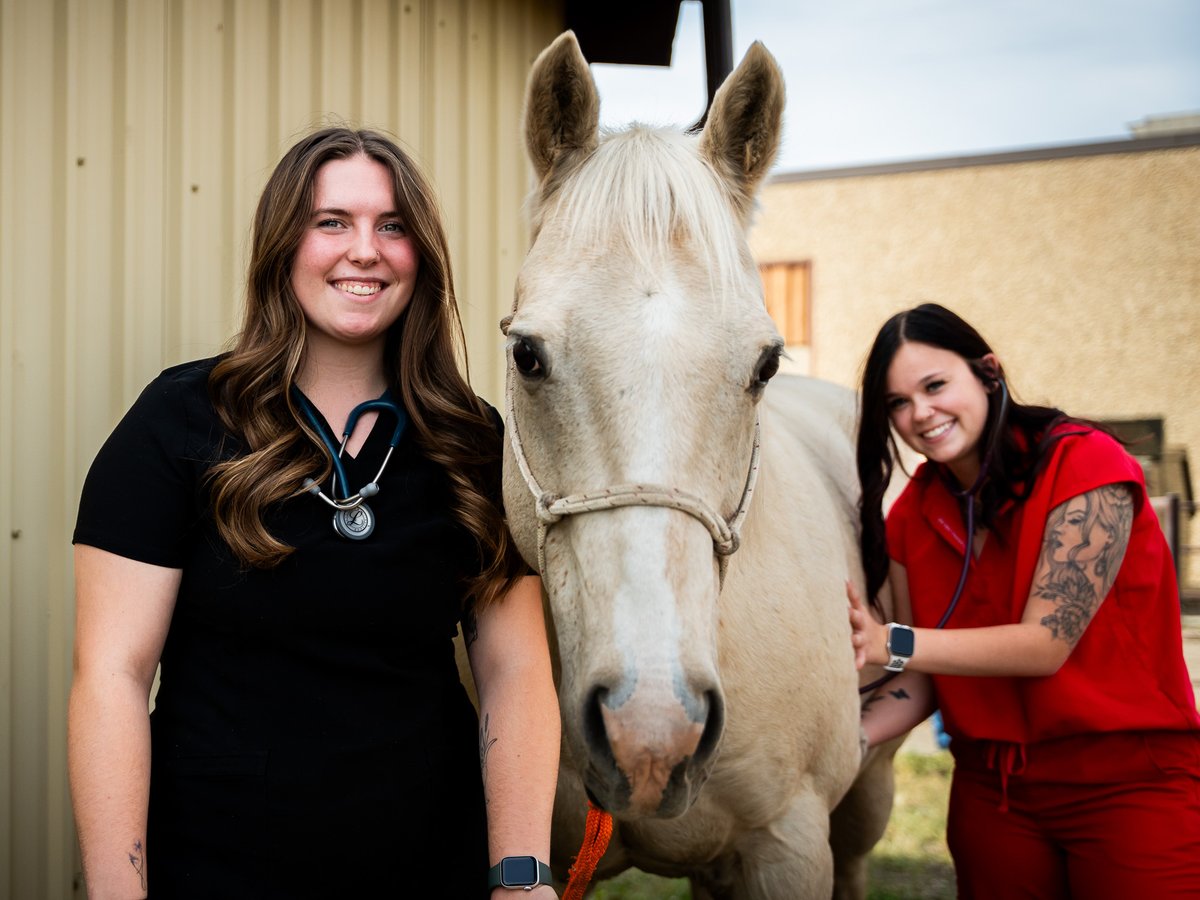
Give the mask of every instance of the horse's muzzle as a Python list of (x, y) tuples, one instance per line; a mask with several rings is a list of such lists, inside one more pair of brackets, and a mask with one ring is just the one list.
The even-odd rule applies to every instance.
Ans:
[(640, 687), (618, 705), (610, 705), (614, 693), (601, 685), (593, 688), (584, 709), (583, 731), (589, 757), (583, 777), (592, 799), (613, 814), (631, 818), (649, 817), (668, 818), (683, 814), (692, 805), (713, 764), (723, 730), (724, 702), (719, 686), (714, 685), (700, 692), (687, 691), (683, 699), (674, 694), (652, 693)]

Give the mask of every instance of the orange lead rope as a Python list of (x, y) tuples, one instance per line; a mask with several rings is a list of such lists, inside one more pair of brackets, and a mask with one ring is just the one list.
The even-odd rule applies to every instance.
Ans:
[(569, 880), (561, 900), (583, 900), (584, 894), (607, 847), (613, 831), (613, 820), (611, 814), (597, 807), (589, 800), (583, 843), (575, 861), (569, 872)]

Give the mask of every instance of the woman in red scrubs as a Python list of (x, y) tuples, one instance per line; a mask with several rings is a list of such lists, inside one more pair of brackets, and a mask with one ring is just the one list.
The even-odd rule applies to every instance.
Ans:
[[(1179, 603), (1172, 559), (1148, 499), (1140, 466), (1110, 435), (1057, 409), (1020, 404), (1010, 398), (1001, 362), (974, 328), (944, 307), (928, 304), (895, 315), (882, 327), (869, 355), (863, 377), (858, 463), (862, 489), (862, 543), (870, 606), (886, 580), (894, 593), (897, 622), (881, 624), (852, 589), (850, 617), (857, 664), (880, 663), (899, 673), (864, 704), (863, 727), (870, 744), (893, 738), (940, 708), (955, 762), (947, 829), (961, 898), (1159, 898), (1200, 896), (1200, 719), (1182, 653)], [(893, 469), (894, 434), (925, 458), (884, 522), (882, 499)]]

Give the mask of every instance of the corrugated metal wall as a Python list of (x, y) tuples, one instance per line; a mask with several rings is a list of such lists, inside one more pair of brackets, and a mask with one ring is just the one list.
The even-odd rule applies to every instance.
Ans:
[(562, 26), (560, 3), (524, 0), (0, 0), (0, 574), (0, 896), (21, 899), (82, 897), (65, 771), (65, 700), (70, 680), (73, 607), (69, 540), (82, 476), (102, 440), (145, 383), (167, 364), (216, 353), (237, 325), (250, 215), (267, 172), (293, 138), (330, 119), (385, 129), (399, 136), (425, 162), (443, 195), (476, 388), (495, 403), (503, 380), (497, 319), (509, 309), (513, 280), (527, 241), (521, 206), (528, 179), (518, 119), (529, 62)]

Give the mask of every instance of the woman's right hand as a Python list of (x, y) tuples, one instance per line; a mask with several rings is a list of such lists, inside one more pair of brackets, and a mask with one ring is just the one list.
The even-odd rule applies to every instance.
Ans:
[(849, 606), (848, 617), (852, 629), (851, 642), (854, 649), (856, 669), (860, 670), (868, 663), (883, 664), (887, 662), (886, 645), (886, 627), (875, 619), (870, 610), (866, 607), (853, 582), (847, 580), (845, 584)]

